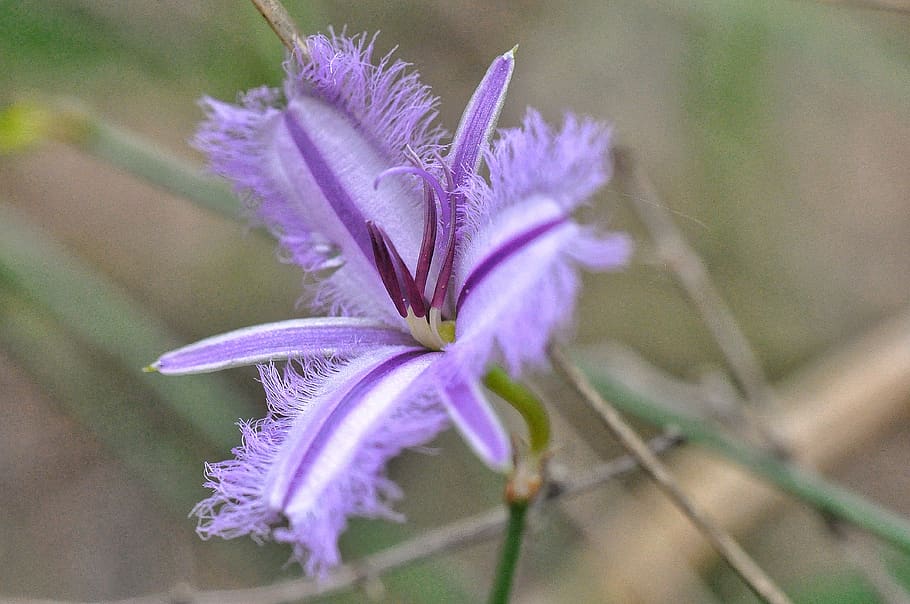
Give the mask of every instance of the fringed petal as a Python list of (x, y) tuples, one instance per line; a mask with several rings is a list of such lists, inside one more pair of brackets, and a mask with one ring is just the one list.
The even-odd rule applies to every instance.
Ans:
[(397, 326), (401, 320), (389, 303), (374, 268), (366, 222), (372, 221), (384, 228), (409, 266), (416, 261), (420, 243), (420, 230), (413, 227), (422, 223), (422, 184), (406, 177), (387, 178), (377, 189), (375, 179), (387, 169), (409, 161), (408, 146), (428, 161), (437, 152), (442, 131), (433, 126), (436, 100), (406, 64), (386, 56), (372, 65), (373, 42), (363, 34), (352, 38), (333, 34), (308, 38), (305, 52), (297, 51), (288, 62), (288, 79), (285, 86), (286, 108), (279, 108), (280, 94), (264, 87), (242, 96), (239, 106), (204, 99), (207, 117), (195, 139), (196, 146), (209, 155), (212, 168), (232, 181), (238, 192), (250, 198), (251, 212), (277, 236), (287, 257), (307, 270), (334, 269), (334, 273), (313, 291), (314, 303), (336, 314), (375, 316)]
[(491, 186), (476, 178), (469, 186), (462, 244), (458, 256), (455, 282), (456, 300), (456, 342), (446, 350), (479, 369), (492, 359), (503, 361), (514, 376), (525, 363), (538, 364), (544, 362), (545, 348), (552, 334), (570, 323), (579, 286), (578, 267), (604, 271), (624, 265), (630, 255), (631, 243), (624, 235), (613, 234), (603, 237), (571, 221), (570, 212), (605, 182), (608, 174), (605, 164), (608, 140), (606, 130), (595, 123), (568, 116), (561, 131), (553, 132), (535, 112), (529, 112), (522, 130), (506, 130), (486, 160), (490, 169)]
[[(425, 444), (447, 425), (446, 412), (431, 393), (432, 387), (418, 379), (440, 354), (399, 347), (377, 350), (340, 367), (315, 372), (316, 378), (304, 377), (291, 370), (281, 377), (273, 367), (261, 369), (270, 405), (270, 415), (259, 423), (242, 425), (245, 444), (234, 451), (236, 459), (209, 466), (210, 486), (216, 492), (193, 511), (200, 517), (200, 535), (230, 537), (248, 534), (260, 539), (270, 538), (293, 545), (295, 556), (309, 574), (319, 574), (340, 562), (337, 541), (350, 516), (377, 517), (395, 520), (401, 519), (391, 506), (402, 493), (385, 475), (385, 463), (404, 449)], [(285, 518), (287, 525), (277, 526)]]
[(494, 218), (496, 214), (513, 205), (520, 204), (533, 197), (546, 197), (568, 212), (585, 201), (608, 180), (611, 174), (611, 164), (608, 160), (610, 133), (605, 125), (589, 119), (580, 119), (568, 113), (561, 128), (557, 131), (547, 124), (536, 110), (528, 109), (521, 128), (501, 130), (492, 151), (487, 154), (490, 184), (476, 177), (468, 186), (467, 202), (462, 209), (464, 234), (468, 238)]
[(348, 37), (330, 29), (328, 35), (315, 35), (306, 39), (306, 53), (297, 53), (289, 63), (289, 71), (292, 75), (286, 87), (288, 98), (313, 95), (344, 111), (359, 128), (370, 137), (373, 143), (397, 163), (407, 163), (405, 150), (408, 145), (423, 159), (428, 162), (440, 147), (446, 130), (434, 124), (437, 114), (438, 98), (432, 95), (429, 87), (422, 84), (416, 71), (412, 70), (409, 63), (392, 59), (392, 52), (384, 56), (374, 66), (373, 59), (375, 37), (368, 37), (365, 33)]
[(196, 505), (190, 513), (198, 518), (197, 532), (201, 538), (221, 537), (227, 539), (249, 535), (259, 544), (271, 537), (272, 525), (281, 520), (281, 515), (270, 508), (264, 496), (265, 478), (280, 453), (288, 431), (295, 417), (306, 411), (306, 403), (320, 392), (327, 379), (339, 370), (338, 364), (328, 360), (321, 359), (300, 364), (295, 368), (289, 366), (282, 373), (273, 365), (259, 366), (261, 380), (265, 389), (269, 411), (265, 418), (251, 421), (242, 420), (238, 423), (242, 439), (241, 445), (232, 449), (233, 459), (205, 465), (206, 487), (213, 490), (212, 495)]

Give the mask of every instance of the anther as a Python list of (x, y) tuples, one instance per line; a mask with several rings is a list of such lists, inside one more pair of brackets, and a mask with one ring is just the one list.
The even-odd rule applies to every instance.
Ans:
[(391, 258), (380, 229), (371, 221), (367, 221), (366, 224), (372, 246), (375, 263), (381, 279), (397, 311), (403, 318), (407, 316), (407, 308)]

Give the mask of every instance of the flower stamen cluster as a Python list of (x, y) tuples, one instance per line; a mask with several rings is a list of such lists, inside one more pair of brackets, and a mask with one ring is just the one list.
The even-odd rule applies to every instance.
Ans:
[[(454, 321), (443, 318), (444, 306), (452, 273), (455, 251), (456, 221), (449, 219), (442, 264), (438, 269), (431, 299), (426, 300), (426, 288), (437, 244), (437, 216), (447, 207), (447, 217), (456, 216), (456, 194), (453, 190), (454, 180), (451, 169), (441, 158), (437, 157), (439, 167), (445, 175), (448, 189), (444, 188), (437, 178), (426, 169), (419, 157), (408, 148), (408, 154), (414, 165), (404, 165), (391, 168), (381, 173), (374, 182), (374, 189), (378, 189), (382, 180), (392, 175), (407, 174), (418, 176), (424, 182), (424, 229), (414, 275), (409, 270), (392, 240), (382, 228), (371, 220), (366, 223), (370, 236), (376, 268), (390, 298), (401, 317), (405, 319), (414, 339), (431, 350), (441, 350), (454, 340)], [(450, 327), (444, 328), (443, 323), (449, 323)], [(437, 202), (441, 209), (437, 213)]]

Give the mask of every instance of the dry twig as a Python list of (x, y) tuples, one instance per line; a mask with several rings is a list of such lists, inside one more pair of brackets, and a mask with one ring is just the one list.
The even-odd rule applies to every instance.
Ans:
[(790, 600), (736, 542), (724, 531), (700, 511), (680, 488), (668, 470), (648, 448), (646, 444), (611, 405), (601, 397), (582, 373), (570, 363), (560, 349), (552, 348), (550, 354), (553, 365), (598, 414), (607, 428), (636, 460), (645, 472), (653, 479), (657, 486), (696, 527), (757, 595), (769, 604), (788, 604)]
[(299, 31), (285, 8), (279, 0), (251, 0), (252, 3), (268, 23), (282, 43), (290, 52), (294, 52), (295, 48), (304, 49), (305, 47), (301, 42)]
[(635, 212), (647, 230), (656, 247), (657, 256), (666, 264), (693, 305), (698, 311), (721, 351), (730, 370), (748, 400), (753, 403), (765, 403), (773, 401), (773, 395), (757, 357), (730, 310), (712, 282), (703, 261), (688, 243), (660, 199), (653, 184), (630, 149), (619, 147), (614, 150), (616, 178), (620, 187), (627, 195)]
[[(637, 215), (644, 225), (655, 244), (658, 256), (665, 262), (692, 304), (700, 314), (724, 356), (726, 363), (749, 401), (753, 403), (776, 403), (777, 396), (767, 380), (758, 358), (738, 324), (733, 314), (713, 284), (704, 262), (686, 240), (683, 234), (660, 199), (654, 186), (630, 149), (620, 148), (615, 151), (616, 174), (621, 187), (627, 194)], [(792, 453), (778, 435), (749, 410), (739, 408), (737, 417), (745, 422), (743, 426), (757, 435), (782, 457), (790, 457)], [(869, 7), (894, 9), (899, 4), (906, 10), (910, 9), (910, 3), (905, 0), (895, 0), (891, 2), (859, 2)], [(869, 567), (878, 564), (873, 560), (866, 560), (862, 566), (854, 563), (863, 556), (854, 554), (847, 556), (874, 584), (877, 575), (869, 572)], [(850, 546), (845, 540), (840, 547), (846, 552)], [(887, 573), (882, 568), (876, 574)]]

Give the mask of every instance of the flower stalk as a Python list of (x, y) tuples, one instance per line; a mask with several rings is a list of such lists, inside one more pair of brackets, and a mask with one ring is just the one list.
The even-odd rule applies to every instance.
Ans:
[(549, 446), (551, 432), (549, 416), (545, 407), (533, 392), (525, 386), (511, 379), (504, 369), (498, 366), (490, 369), (484, 377), (484, 385), (504, 400), (521, 415), (527, 427), (528, 431), (530, 452), (536, 456), (541, 456), (546, 452)]
[(504, 491), (504, 498), (509, 514), (506, 532), (489, 600), (489, 604), (506, 604), (509, 599), (525, 530), (528, 509), (538, 494), (543, 481), (543, 466), (549, 446), (551, 433), (549, 416), (543, 403), (529, 388), (511, 378), (505, 370), (497, 366), (489, 370), (484, 377), (484, 385), (512, 406), (522, 416), (528, 431), (528, 455), (523, 458), (518, 454), (519, 448), (515, 448), (515, 462)]
[(530, 502), (526, 500), (513, 501), (508, 504), (509, 516), (505, 539), (503, 545), (493, 585), (488, 602), (492, 604), (506, 604), (509, 600), (516, 568), (524, 533), (528, 508)]

